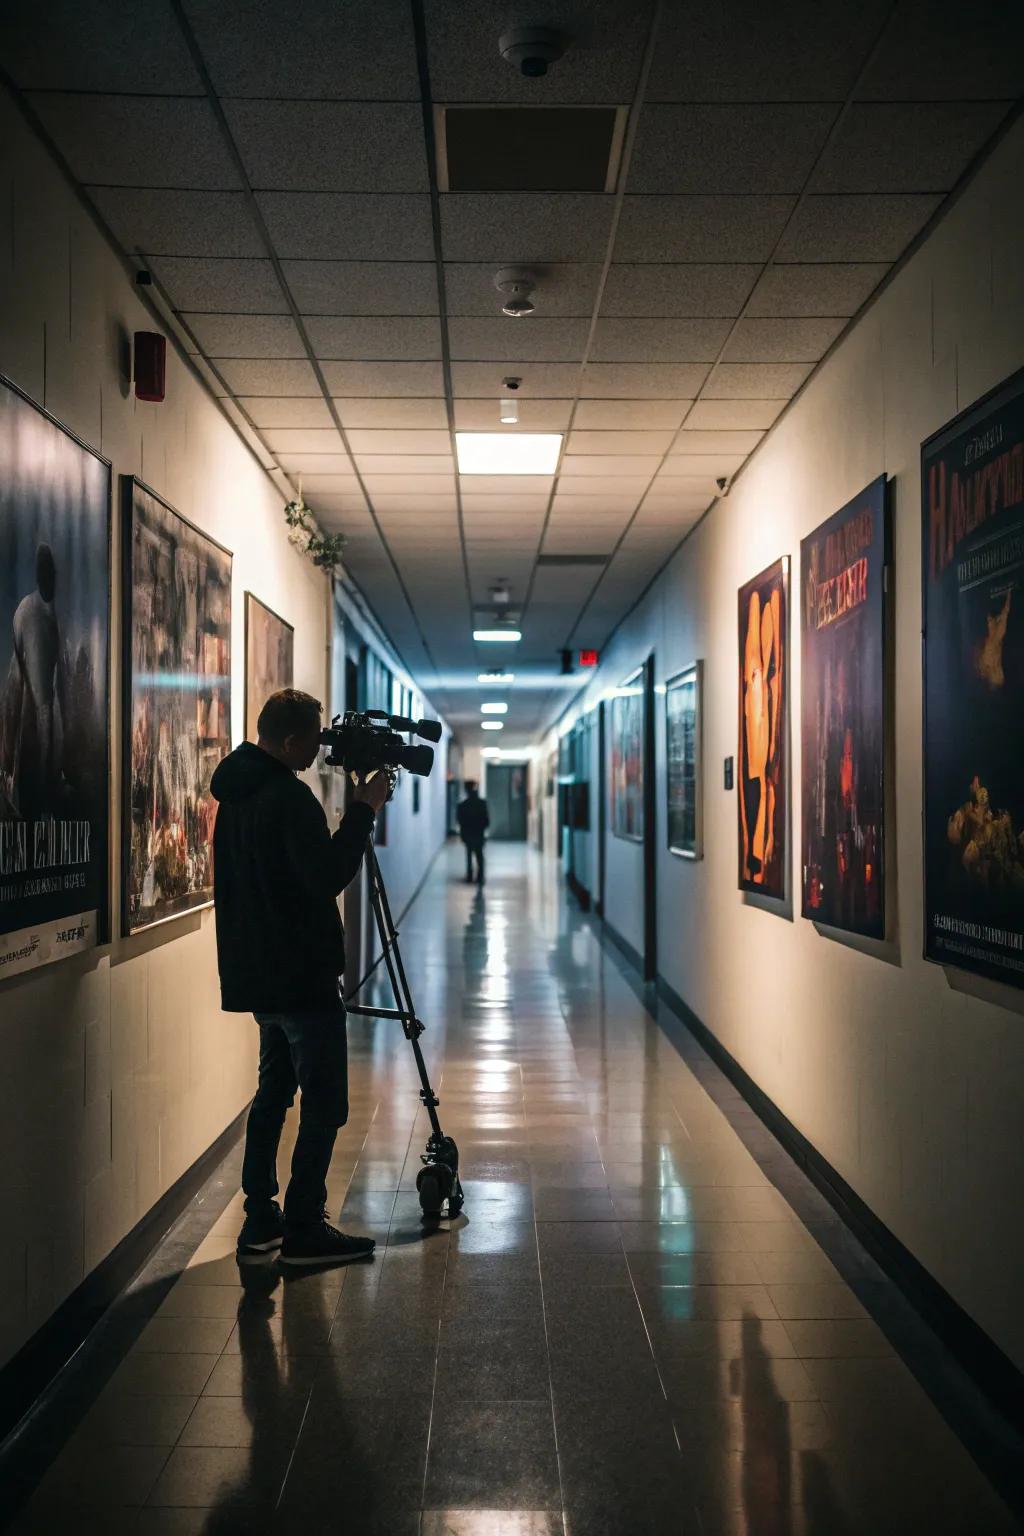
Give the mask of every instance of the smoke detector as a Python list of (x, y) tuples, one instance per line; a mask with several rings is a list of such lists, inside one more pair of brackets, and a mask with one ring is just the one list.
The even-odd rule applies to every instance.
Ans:
[(510, 604), (511, 596), (507, 583), (507, 578), (498, 577), (495, 585), (489, 587), (489, 595), (496, 610), (506, 607)]
[(550, 28), (539, 26), (514, 28), (499, 39), (499, 50), (504, 59), (528, 78), (538, 78), (547, 75), (548, 66), (561, 58), (565, 50), (565, 42), (561, 34)]
[(494, 278), (495, 286), (504, 297), (502, 308), (504, 314), (513, 318), (521, 318), (535, 313), (535, 306), (530, 297), (536, 282), (535, 276), (532, 272), (519, 268), (507, 268), (499, 271)]

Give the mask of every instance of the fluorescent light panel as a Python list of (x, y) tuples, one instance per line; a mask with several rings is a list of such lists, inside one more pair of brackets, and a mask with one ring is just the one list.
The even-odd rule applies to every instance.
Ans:
[(506, 642), (513, 643), (518, 642), (522, 639), (521, 631), (514, 629), (474, 629), (473, 634), (474, 641), (491, 643)]
[(488, 719), (481, 722), (481, 729), (491, 731), (501, 731), (504, 727), (502, 721)]
[(514, 680), (515, 674), (511, 672), (505, 672), (495, 671), (493, 672), (484, 672), (477, 675), (477, 682), (483, 684), (491, 684), (495, 685), (506, 684), (511, 684)]
[(559, 433), (519, 433), (513, 434), (466, 432), (455, 432), (459, 473), (470, 475), (552, 475), (556, 469), (563, 435)]
[(480, 707), (483, 714), (502, 715), (506, 714), (508, 710), (508, 704), (504, 702), (483, 702)]

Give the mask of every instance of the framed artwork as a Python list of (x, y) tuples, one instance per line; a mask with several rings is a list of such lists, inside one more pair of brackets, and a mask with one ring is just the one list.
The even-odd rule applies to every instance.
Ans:
[(245, 739), (256, 743), (258, 717), (267, 698), (276, 691), (293, 686), (294, 628), (250, 592), (245, 592)]
[(744, 890), (784, 898), (787, 851), (786, 764), (786, 717), (788, 682), (788, 557), (781, 558), (740, 589), (738, 607), (739, 670), (738, 681), (739, 713), (738, 802), (739, 842), (739, 887)]
[(669, 851), (685, 858), (698, 859), (702, 857), (702, 756), (701, 733), (702, 663), (697, 661), (669, 680), (666, 686), (666, 744), (667, 834)]
[(884, 893), (885, 597), (888, 544), (886, 478), (883, 474), (801, 542), (801, 602), (802, 916), (840, 929), (881, 939), (885, 931)]
[(122, 930), (128, 935), (211, 902), (213, 890), (212, 845), (215, 803), (208, 789), (213, 770), (230, 749), (231, 655), (231, 554), (191, 524), (141, 482), (123, 476), (124, 787), (122, 857)]
[(1024, 986), (1024, 481), (1024, 369), (923, 443), (921, 467), (923, 560), (925, 956), (932, 961), (972, 971), (1018, 987)]
[(111, 466), (9, 382), (0, 377), (0, 978), (32, 969), (104, 942), (109, 936), (109, 691)]
[(611, 701), (611, 769), (612, 829), (615, 836), (641, 842), (644, 832), (643, 743), (644, 731), (644, 670), (640, 667), (615, 692)]

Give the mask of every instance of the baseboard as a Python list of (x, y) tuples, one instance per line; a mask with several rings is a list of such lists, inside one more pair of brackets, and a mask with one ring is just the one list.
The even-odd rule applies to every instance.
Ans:
[(566, 880), (569, 889), (582, 911), (586, 912), (591, 909), (591, 894), (573, 873), (567, 873)]
[[(731, 1053), (661, 976), (656, 983), (657, 994), (720, 1069), (867, 1250), (942, 1341), (973, 1381), (1019, 1434), (1024, 1432), (1024, 1375), (989, 1336), (906, 1247), (743, 1068)], [(605, 931), (625, 953), (629, 949), (607, 927)]]
[(150, 1210), (0, 1370), (0, 1443), (12, 1432), (83, 1343), (102, 1316), (138, 1270), (243, 1132), (248, 1104), (207, 1149), (161, 1197)]
[(602, 918), (602, 932), (638, 972), (642, 979), (643, 973), (643, 960), (640, 954), (606, 919)]

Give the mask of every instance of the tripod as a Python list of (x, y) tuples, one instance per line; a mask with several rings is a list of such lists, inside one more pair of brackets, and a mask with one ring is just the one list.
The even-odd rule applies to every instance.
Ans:
[[(416, 1182), (421, 1209), (425, 1217), (436, 1219), (442, 1216), (445, 1203), (448, 1218), (458, 1215), (463, 1206), (464, 1196), (458, 1173), (458, 1149), (453, 1139), (442, 1132), (437, 1112), (439, 1101), (431, 1086), (418, 1039), (425, 1027), (417, 1015), (398, 946), (398, 938), (371, 833), (367, 842), (366, 861), (370, 899), (382, 950), (380, 955), (346, 999), (348, 1012), (365, 1016), (399, 1021), (412, 1047), (421, 1086), (419, 1096), (428, 1113), (431, 1129)], [(373, 1007), (352, 1001), (364, 987), (382, 960), (385, 966), (397, 1005), (393, 1008)]]

